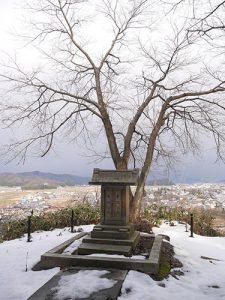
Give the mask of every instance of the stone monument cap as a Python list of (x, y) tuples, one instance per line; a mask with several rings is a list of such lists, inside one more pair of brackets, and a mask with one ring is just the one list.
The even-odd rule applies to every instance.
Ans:
[(96, 185), (110, 184), (123, 185), (136, 185), (138, 184), (139, 174), (139, 169), (125, 170), (105, 170), (96, 168), (93, 170), (93, 174), (91, 182), (89, 182), (89, 184)]

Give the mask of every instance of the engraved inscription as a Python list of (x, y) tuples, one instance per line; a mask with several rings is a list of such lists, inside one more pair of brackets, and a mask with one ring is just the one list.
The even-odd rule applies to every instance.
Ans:
[(121, 190), (107, 189), (105, 192), (105, 200), (104, 198), (105, 204), (105, 220), (110, 221), (117, 221), (121, 219), (122, 213), (122, 201)]
[(106, 192), (105, 207), (105, 217), (106, 219), (110, 219), (111, 217), (111, 213), (112, 197), (112, 192), (111, 190), (107, 190)]
[(112, 204), (112, 219), (119, 220), (121, 217), (121, 208), (122, 210), (121, 203), (121, 191), (116, 191), (114, 197)]

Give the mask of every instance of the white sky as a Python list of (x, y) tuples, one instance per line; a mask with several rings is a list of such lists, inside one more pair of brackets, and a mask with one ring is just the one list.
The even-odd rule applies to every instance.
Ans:
[[(46, 157), (41, 159), (35, 158), (31, 158), (23, 165), (18, 165), (14, 162), (7, 165), (0, 161), (0, 172), (10, 172), (29, 171), (36, 170), (53, 172), (58, 173), (69, 173), (84, 176), (90, 176), (94, 167), (113, 168), (113, 164), (109, 161), (99, 164), (94, 162), (89, 158), (85, 157), (85, 150), (80, 149), (79, 145), (69, 145), (62, 142), (58, 141), (57, 145), (52, 153)], [(199, 180), (207, 180), (212, 181), (220, 179), (225, 179), (225, 166), (222, 164), (219, 165), (214, 163), (216, 159), (212, 145), (209, 146), (207, 141), (204, 146), (204, 153), (201, 157), (195, 158), (189, 155), (181, 158), (181, 163), (176, 166), (176, 176), (173, 170), (171, 173), (171, 177), (177, 176), (176, 177), (181, 180), (185, 180), (189, 178), (195, 178)], [(16, 42), (16, 38), (10, 34), (15, 28), (18, 29), (22, 17), (21, 10), (16, 6), (20, 6), (22, 1), (16, 0), (0, 0), (0, 51), (2, 52), (13, 54), (17, 50), (18, 52), (18, 45)], [(32, 63), (36, 59), (36, 54), (28, 49), (26, 50), (22, 49), (27, 64)], [(11, 133), (8, 131), (0, 129), (0, 134), (1, 144), (7, 142)], [(163, 171), (158, 173), (161, 175)]]

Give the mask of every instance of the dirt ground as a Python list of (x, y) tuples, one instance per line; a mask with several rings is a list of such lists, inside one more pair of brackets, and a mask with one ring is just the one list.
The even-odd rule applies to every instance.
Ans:
[(54, 197), (50, 197), (49, 199), (46, 199), (46, 201), (51, 207), (55, 209), (60, 208), (64, 208), (70, 206), (74, 200), (79, 199), (84, 202), (88, 195), (88, 194), (93, 193), (98, 196), (100, 195), (100, 188), (93, 186), (73, 186), (71, 187), (61, 187), (57, 189), (36, 190), (14, 191), (12, 187), (12, 191), (6, 190), (1, 186), (0, 193), (0, 208), (3, 208), (12, 205), (18, 204), (23, 197), (27, 195), (34, 195), (38, 193), (47, 193), (54, 194)]

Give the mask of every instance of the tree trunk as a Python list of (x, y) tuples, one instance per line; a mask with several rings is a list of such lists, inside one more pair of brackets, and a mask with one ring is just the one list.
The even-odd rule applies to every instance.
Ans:
[(130, 191), (130, 222), (135, 223), (140, 219), (141, 209), (141, 203), (144, 193), (144, 186), (143, 184), (139, 184), (137, 187), (134, 196)]

